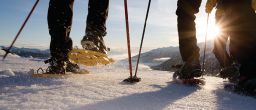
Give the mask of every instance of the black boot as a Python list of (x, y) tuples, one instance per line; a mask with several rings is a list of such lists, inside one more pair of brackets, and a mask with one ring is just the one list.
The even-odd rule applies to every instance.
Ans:
[(67, 62), (66, 60), (67, 67), (66, 65), (66, 70), (67, 72), (78, 73), (80, 72), (80, 66), (79, 68), (78, 64), (73, 63), (68, 60)]
[(104, 41), (102, 36), (93, 36), (87, 35), (86, 37), (85, 35), (81, 42), (82, 47), (87, 50), (90, 50), (98, 52), (105, 54), (107, 54), (108, 49), (107, 48), (105, 45)]
[(52, 57), (52, 58), (49, 59), (45, 61), (46, 64), (49, 63), (49, 65), (46, 71), (46, 73), (51, 74), (65, 74), (66, 70), (65, 72), (65, 65), (66, 65), (64, 60), (57, 59)]
[(68, 60), (58, 60), (55, 58), (51, 58), (47, 60), (46, 59), (45, 63), (49, 63), (50, 65), (49, 67), (48, 65), (47, 72), (47, 73), (52, 74), (65, 74), (67, 72), (78, 73), (80, 72), (80, 68), (77, 64), (73, 63)]
[(198, 63), (186, 63), (188, 62), (184, 63), (182, 67), (177, 71), (175, 72), (179, 78), (180, 79), (190, 79), (195, 77), (199, 77), (201, 76), (203, 72), (201, 70), (201, 65)]

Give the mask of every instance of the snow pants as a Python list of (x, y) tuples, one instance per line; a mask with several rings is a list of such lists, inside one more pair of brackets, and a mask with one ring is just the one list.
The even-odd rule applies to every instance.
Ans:
[(226, 49), (227, 49), (227, 44), (229, 36), (227, 33), (223, 33), (223, 34), (217, 36), (214, 40), (214, 45), (213, 52), (219, 63), (222, 68), (230, 66), (233, 62), (232, 63), (232, 59), (228, 53)]
[(199, 56), (200, 58), (199, 50), (200, 50), (198, 46), (197, 45), (196, 33), (195, 22), (195, 18), (196, 18), (195, 14), (199, 12), (199, 8), (201, 4), (202, 1), (200, 0), (178, 0), (177, 7), (178, 5), (176, 12), (178, 24), (177, 26), (178, 26), (179, 44), (180, 53), (184, 62), (192, 62), (197, 61), (195, 62), (199, 63)]
[[(50, 0), (49, 4), (48, 15), (48, 23), (49, 33), (51, 37), (51, 41), (50, 46), (51, 56), (55, 58), (67, 58), (68, 51), (69, 52), (72, 48), (72, 41), (70, 37), (71, 26), (72, 24), (73, 8), (74, 0)], [(109, 0), (89, 0), (88, 13), (87, 19), (86, 30), (85, 34), (88, 34), (98, 36), (105, 36), (106, 32), (106, 26), (105, 26), (108, 13)]]

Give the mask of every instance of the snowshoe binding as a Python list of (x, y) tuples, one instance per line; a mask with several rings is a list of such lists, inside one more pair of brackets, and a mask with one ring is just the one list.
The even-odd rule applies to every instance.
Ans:
[(220, 76), (220, 77), (225, 79), (228, 78), (231, 83), (237, 83), (238, 81), (238, 77), (240, 76), (239, 67), (238, 65), (233, 64), (233, 65), (226, 67), (222, 68), (219, 74), (217, 75)]
[(240, 80), (236, 83), (225, 83), (224, 85), (224, 89), (228, 91), (236, 93), (242, 95), (251, 96), (255, 98), (256, 98), (256, 78), (248, 78), (240, 76), (238, 80)]
[(73, 63), (68, 60), (59, 60), (55, 58), (51, 58), (45, 61), (46, 64), (50, 63), (49, 64), (49, 65), (47, 69), (45, 71), (41, 68), (38, 69), (37, 72), (32, 74), (33, 77), (41, 77), (58, 76), (64, 76), (72, 73), (75, 74), (83, 74), (90, 73), (86, 70), (81, 70), (78, 65)]
[(64, 76), (66, 74), (65, 65), (66, 65), (64, 60), (59, 60), (55, 58), (53, 58), (53, 57), (43, 62), (46, 64), (50, 63), (49, 64), (48, 68), (44, 71), (44, 69), (40, 68), (36, 71), (38, 72), (32, 74), (33, 77), (41, 77), (56, 76)]
[(64, 60), (59, 60), (55, 58), (51, 58), (49, 59), (45, 61), (44, 60), (45, 64), (49, 63), (49, 65), (47, 69), (46, 68), (46, 73), (51, 74), (65, 74), (66, 73), (65, 66), (66, 65)]
[(200, 64), (192, 64), (186, 63), (182, 65), (182, 67), (175, 72), (174, 72), (173, 76), (173, 80), (178, 83), (189, 85), (205, 85), (205, 82), (203, 78), (197, 78), (201, 76), (202, 76), (203, 72), (202, 73)]
[(68, 60), (66, 63), (66, 70), (67, 72), (78, 73), (80, 72), (80, 66), (79, 68), (78, 64), (72, 63), (72, 62)]

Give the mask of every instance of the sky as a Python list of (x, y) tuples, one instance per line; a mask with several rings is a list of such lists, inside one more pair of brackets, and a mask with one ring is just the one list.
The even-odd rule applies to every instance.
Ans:
[[(147, 26), (143, 47), (148, 48), (155, 48), (173, 46), (178, 46), (177, 17), (175, 13), (177, 6), (177, 0), (152, 0)], [(4, 45), (9, 46), (28, 13), (31, 9), (36, 0), (1, 0), (0, 9), (0, 25), (0, 45)], [(22, 32), (20, 36), (14, 46), (23, 47), (43, 48), (45, 49), (49, 48), (50, 38), (48, 31), (47, 20), (47, 16), (48, 6), (49, 0), (40, 0), (40, 1), (29, 21)], [(111, 48), (126, 48), (127, 45), (125, 28), (124, 5), (123, 0), (110, 0), (109, 11), (109, 15), (107, 21), (107, 36), (104, 38), (107, 46)], [(128, 0), (129, 15), (129, 19), (131, 42), (131, 47), (139, 47), (148, 3), (148, 0)], [(80, 46), (80, 41), (84, 35), (85, 31), (88, 5), (88, 0), (75, 0), (74, 7), (74, 11), (72, 28), (71, 35), (70, 35), (74, 42), (74, 46)], [(197, 14), (196, 24), (197, 22), (197, 32), (198, 42), (204, 42), (207, 15), (204, 11), (205, 1), (201, 4), (200, 13)], [(213, 14), (211, 14), (210, 21), (210, 28), (214, 23)]]

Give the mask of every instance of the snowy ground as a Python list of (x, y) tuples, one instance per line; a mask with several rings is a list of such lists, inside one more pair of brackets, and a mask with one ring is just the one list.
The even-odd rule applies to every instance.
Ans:
[(81, 75), (72, 75), (67, 77), (51, 78), (34, 78), (30, 76), (30, 69), (36, 69), (40, 67), (46, 68), (47, 65), (43, 64), (41, 60), (30, 58), (23, 58), (15, 56), (11, 56), (4, 61), (0, 61), (0, 110), (14, 110), (18, 109), (25, 110), (48, 109), (53, 110), (120, 110), (178, 110), (191, 109), (198, 110), (202, 109), (225, 110), (255, 110), (256, 106), (256, 99), (227, 92), (223, 90), (223, 80), (219, 78), (206, 76), (206, 86), (194, 87), (177, 84), (171, 82), (172, 73), (164, 71), (155, 71), (144, 65), (140, 66), (139, 75), (142, 79), (142, 81), (136, 84), (126, 84), (121, 81), (126, 78), (127, 78), (129, 73), (126, 62), (120, 62), (118, 61), (114, 64), (106, 66), (87, 67), (91, 72), (91, 74)]

